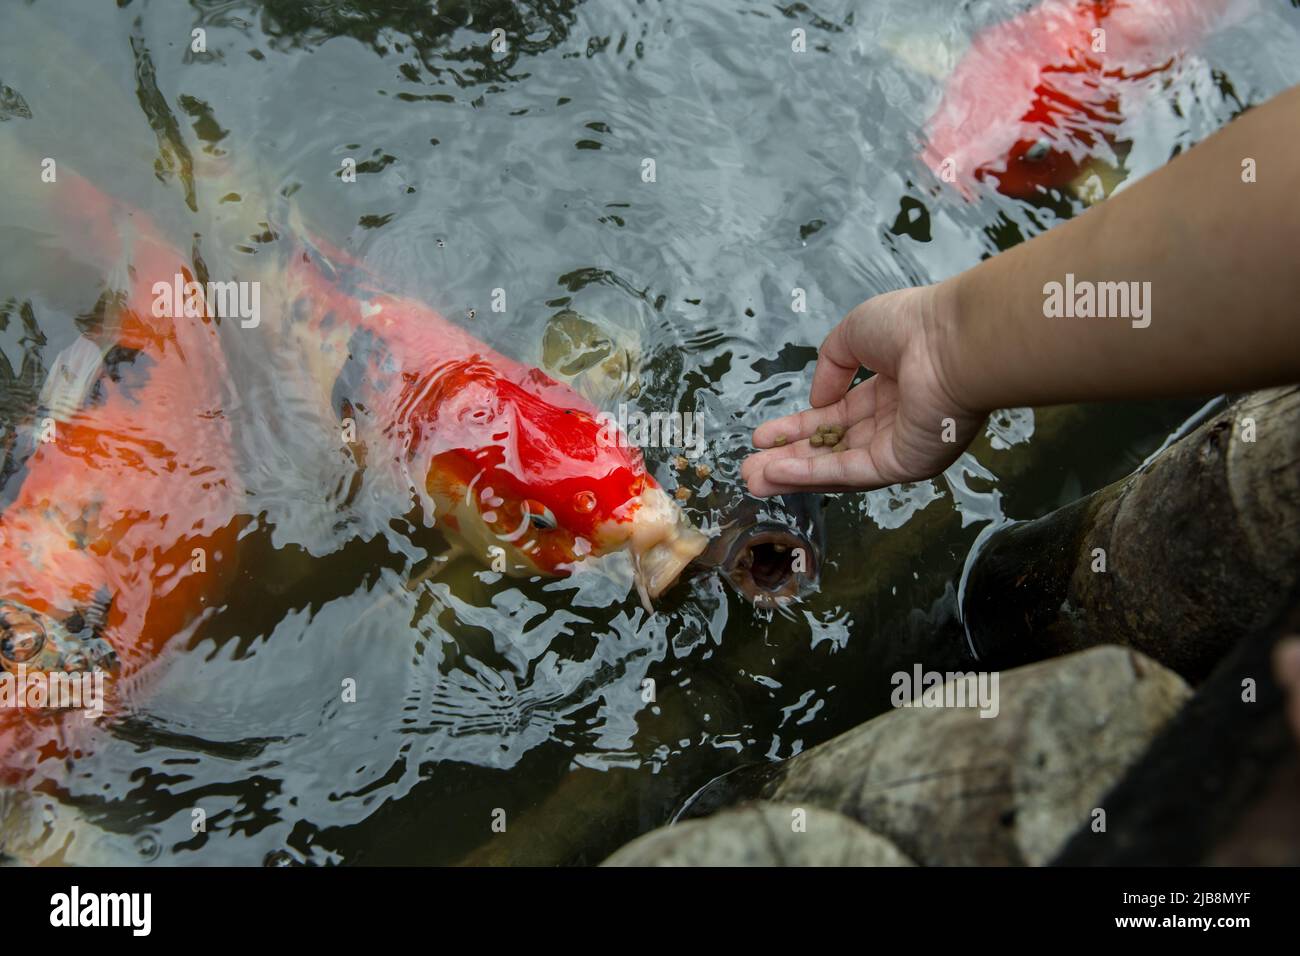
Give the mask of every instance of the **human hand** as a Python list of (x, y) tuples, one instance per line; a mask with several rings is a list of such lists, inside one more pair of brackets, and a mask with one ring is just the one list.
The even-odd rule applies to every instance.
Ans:
[[(860, 304), (833, 330), (821, 346), (810, 392), (810, 409), (761, 424), (752, 437), (759, 451), (742, 462), (741, 473), (751, 493), (760, 497), (799, 491), (862, 491), (936, 476), (957, 459), (973, 438), (988, 413), (965, 406), (950, 376), (956, 295), (950, 285), (933, 285), (884, 293)], [(809, 441), (823, 425), (843, 430), (841, 451), (813, 446)], [(876, 372), (873, 377), (849, 389), (861, 366)]]
[(1292, 634), (1282, 639), (1274, 649), (1273, 664), (1275, 679), (1286, 695), (1285, 710), (1288, 723), (1295, 737), (1300, 741), (1300, 634)]

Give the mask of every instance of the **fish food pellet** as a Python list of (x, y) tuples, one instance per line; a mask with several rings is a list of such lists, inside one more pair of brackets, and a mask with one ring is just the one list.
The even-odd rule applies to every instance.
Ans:
[(695, 469), (695, 473), (698, 478), (703, 479), (708, 478), (711, 474), (711, 470), (710, 466), (701, 463), (696, 465)]
[(782, 446), (786, 444), (787, 440), (786, 436), (782, 435), (776, 438), (773, 442), (773, 447), (778, 447)]
[(688, 467), (689, 463), (687, 459), (683, 456), (677, 456), (674, 461), (674, 466), (677, 471), (683, 471)]
[(678, 487), (675, 491), (675, 498), (679, 501), (683, 502), (689, 500), (692, 495), (690, 489), (683, 487)]
[(845, 451), (847, 447), (843, 441), (840, 441), (832, 447), (832, 452), (841, 452)]
[(810, 437), (809, 442), (812, 447), (821, 447), (823, 443), (823, 435), (819, 432)]

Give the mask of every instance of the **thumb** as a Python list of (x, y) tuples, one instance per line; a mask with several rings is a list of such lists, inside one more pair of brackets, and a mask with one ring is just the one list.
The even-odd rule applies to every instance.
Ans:
[(899, 320), (906, 296), (915, 290), (905, 289), (876, 296), (856, 306), (830, 333), (820, 347), (810, 394), (810, 404), (814, 407), (823, 407), (841, 399), (861, 367), (875, 372), (895, 373), (903, 350), (905, 335)]

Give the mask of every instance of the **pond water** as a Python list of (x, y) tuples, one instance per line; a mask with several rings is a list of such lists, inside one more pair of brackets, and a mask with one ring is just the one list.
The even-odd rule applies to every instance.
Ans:
[[(0, 292), (6, 429), (21, 428), (36, 374), (73, 343), (105, 280), (57, 254), (76, 226), (42, 217), (38, 158), (48, 157), (153, 217), (214, 276), (255, 277), (272, 288), (296, 233), (309, 229), (508, 355), (538, 365), (551, 317), (570, 308), (636, 346), (637, 408), (698, 414), (710, 477), (676, 472), (673, 449), (647, 449), (648, 462), (665, 487), (690, 486), (689, 515), (705, 526), (744, 512), (738, 468), (753, 426), (804, 401), (817, 345), (848, 308), (875, 292), (947, 277), (1086, 208), (1072, 191), (1023, 200), (983, 188), (971, 201), (943, 185), (918, 157), (945, 79), (979, 30), (1030, 8), (1023, 2), (628, 0), (497, 2), (125, 2), (78, 6), (6, 0), (0, 42)], [(466, 560), (410, 589), (429, 556), (385, 500), (364, 498), (339, 517), (347, 473), (304, 397), (310, 363), (259, 331), (224, 325), (232, 423), (245, 493), (237, 582), (195, 632), (173, 642), (128, 709), (62, 770), (43, 770), (45, 813), (75, 821), (67, 858), (120, 863), (589, 863), (665, 819), (705, 781), (743, 764), (786, 758), (887, 708), (892, 671), (965, 660), (953, 599), (966, 551), (990, 519), (1035, 517), (1132, 470), (1200, 401), (1006, 413), (942, 481), (827, 501), (821, 589), (780, 613), (751, 607), (710, 574), (684, 581), (648, 616), (625, 578), (592, 573), (551, 581), (502, 578)], [(1103, 190), (1154, 169), (1240, 112), (1300, 80), (1300, 10), (1286, 0), (1262, 2), (1124, 92)], [(341, 700), (341, 680), (356, 681), (356, 702)], [(355, 183), (339, 175), (347, 158), (357, 162)]]

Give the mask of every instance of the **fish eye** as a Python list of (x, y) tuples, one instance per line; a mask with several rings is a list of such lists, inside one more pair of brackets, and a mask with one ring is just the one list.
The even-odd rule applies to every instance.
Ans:
[(1028, 148), (1023, 155), (1025, 159), (1032, 162), (1040, 162), (1048, 156), (1050, 149), (1050, 145), (1046, 139), (1040, 139)]
[(532, 527), (537, 530), (553, 530), (558, 527), (558, 523), (553, 513), (541, 502), (530, 499), (523, 504), (528, 514), (528, 519)]

